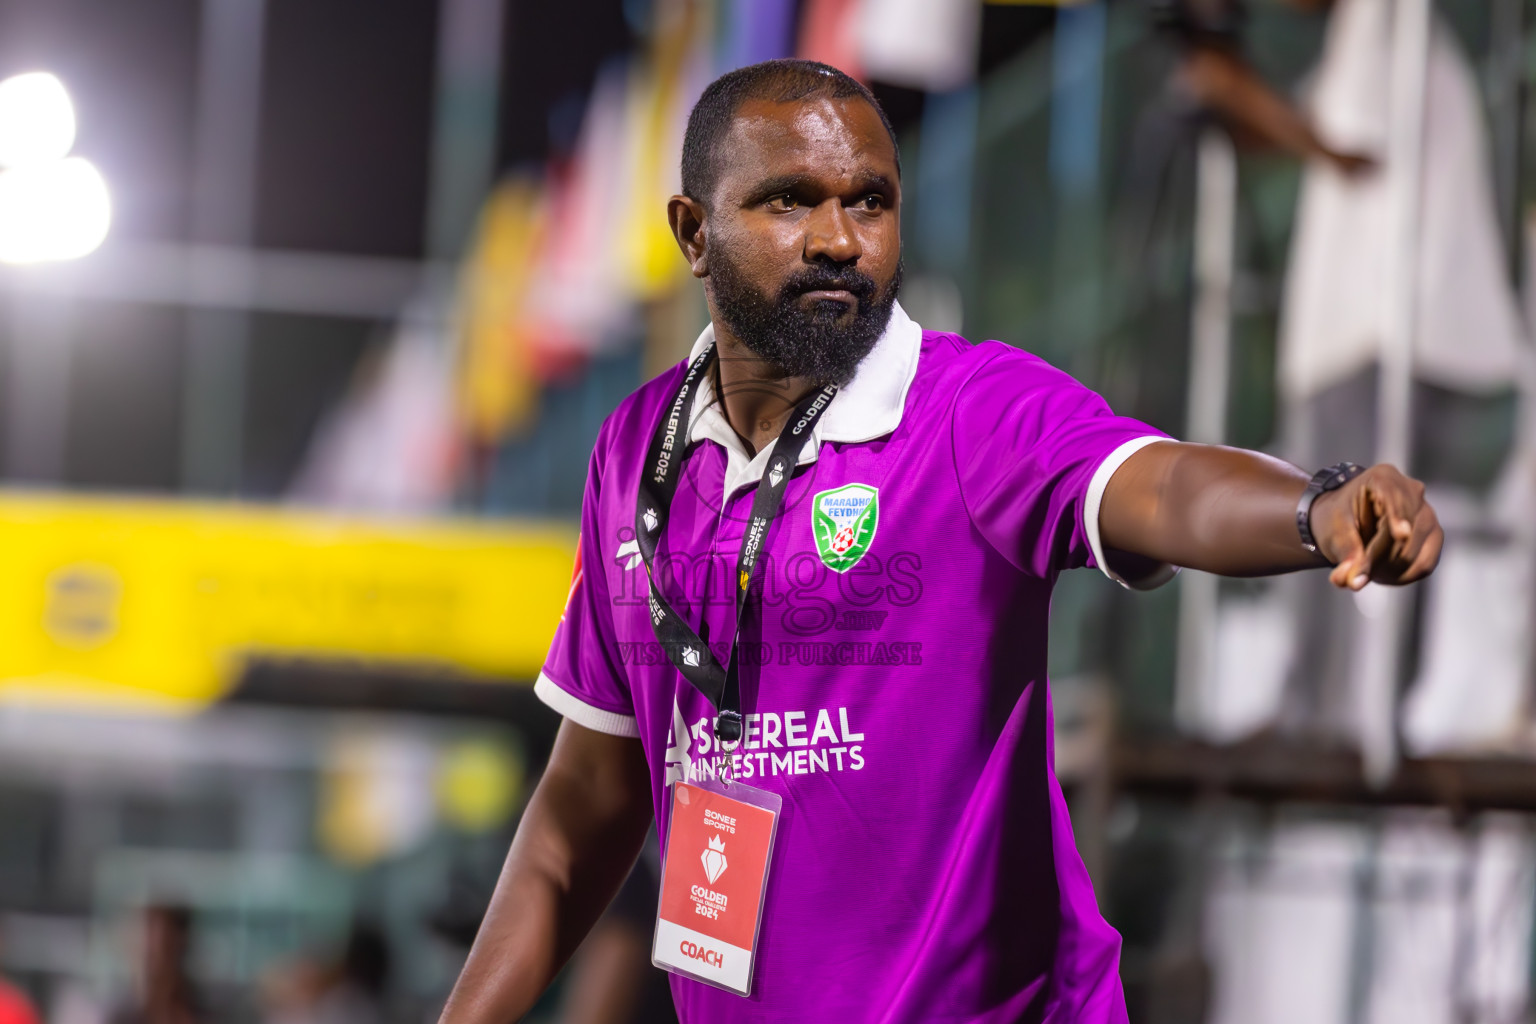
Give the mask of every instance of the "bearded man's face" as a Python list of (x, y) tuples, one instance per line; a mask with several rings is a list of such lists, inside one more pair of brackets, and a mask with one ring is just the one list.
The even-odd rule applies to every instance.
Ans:
[[(883, 287), (855, 267), (811, 263), (783, 282), (775, 295), (765, 295), (728, 253), (716, 249), (711, 258), (711, 276), (716, 317), (756, 355), (778, 367), (786, 376), (806, 378), (818, 383), (846, 384), (884, 332), (899, 290), (903, 270), (899, 262), (894, 278)], [(853, 298), (852, 306), (842, 299), (806, 298), (816, 292), (845, 292)]]
[(845, 384), (884, 332), (899, 290), (902, 274), (899, 217), (899, 177), (894, 146), (877, 112), (863, 98), (834, 99), (815, 97), (788, 103), (750, 101), (742, 105), (728, 138), (718, 184), (706, 221), (707, 290), (714, 319), (753, 352), (790, 376)]

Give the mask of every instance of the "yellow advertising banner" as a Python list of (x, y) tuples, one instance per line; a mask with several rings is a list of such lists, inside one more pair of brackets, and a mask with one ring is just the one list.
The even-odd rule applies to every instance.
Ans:
[(217, 698), (237, 679), (241, 663), (253, 656), (359, 660), (522, 680), (537, 676), (568, 592), (576, 546), (574, 528), (461, 521), (360, 518), (253, 505), (89, 498), (0, 492), (0, 697), (192, 707)]

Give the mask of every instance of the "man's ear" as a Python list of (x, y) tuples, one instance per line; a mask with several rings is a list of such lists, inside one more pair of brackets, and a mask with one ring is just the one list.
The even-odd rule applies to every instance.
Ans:
[(703, 204), (686, 196), (674, 194), (669, 201), (668, 208), (669, 224), (694, 277), (703, 279), (708, 273), (705, 255), (706, 230), (705, 223), (706, 214)]

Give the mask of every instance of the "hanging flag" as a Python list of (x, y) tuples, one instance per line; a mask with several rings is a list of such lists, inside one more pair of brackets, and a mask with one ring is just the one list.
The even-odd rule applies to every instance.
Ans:
[(936, 92), (950, 91), (974, 79), (978, 59), (982, 4), (977, 0), (865, 0), (858, 25), (859, 50), (863, 68), (870, 78), (894, 84)]
[(528, 421), (535, 414), (539, 382), (533, 370), (533, 357), (524, 305), (546, 227), (547, 207), (544, 185), (522, 178), (511, 178), (496, 187), (483, 209), (474, 245), (463, 269), (460, 294), (458, 403), (464, 427), (473, 439), (492, 443)]
[(762, 61), (790, 56), (796, 5), (794, 0), (729, 0), (724, 6), (724, 24), (717, 68), (719, 73)]
[(865, 0), (807, 0), (802, 21), (796, 53), (800, 58), (822, 62), (837, 68), (855, 78), (863, 80), (865, 76), (859, 54), (859, 27)]
[(585, 111), (574, 155), (566, 168), (550, 172), (549, 223), (558, 227), (545, 233), (527, 293), (526, 314), (534, 347), (534, 373), (543, 381), (560, 376), (627, 333), (624, 328), (634, 311), (625, 280), (626, 268), (615, 239), (616, 231), (629, 215), (626, 204), (631, 185), (626, 158), (631, 69), (628, 61), (616, 61), (601, 71)]
[(659, 4), (650, 51), (636, 70), (630, 84), (629, 147), (625, 164), (629, 173), (629, 217), (618, 242), (626, 264), (630, 293), (641, 302), (648, 302), (669, 293), (687, 278), (687, 266), (680, 256), (666, 216), (666, 201), (680, 189), (679, 155), (689, 110), (714, 71), (710, 24), (707, 13), (696, 3)]
[(349, 394), (321, 426), (293, 485), (291, 498), (329, 507), (401, 513), (425, 513), (445, 510), (451, 503), (458, 461), (458, 427), (455, 416), (452, 345), (437, 320), (418, 311), (407, 311), (383, 350), (360, 365)]

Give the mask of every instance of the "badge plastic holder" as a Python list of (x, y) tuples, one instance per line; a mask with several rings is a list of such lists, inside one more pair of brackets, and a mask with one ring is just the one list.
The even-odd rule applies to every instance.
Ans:
[(735, 782), (702, 780), (673, 782), (669, 788), (667, 838), (664, 849), (652, 963), (661, 969), (747, 997), (751, 990), (765, 894), (782, 803), (781, 795)]

